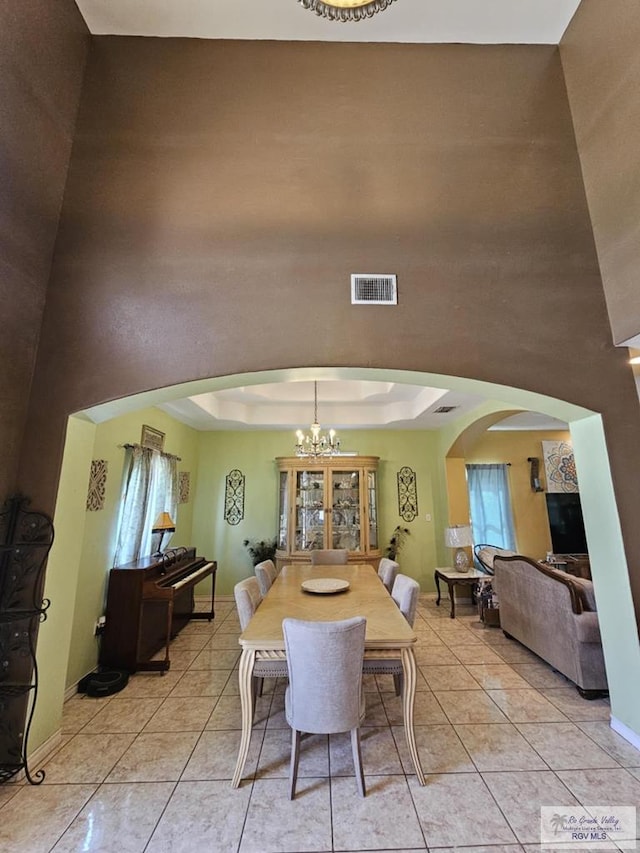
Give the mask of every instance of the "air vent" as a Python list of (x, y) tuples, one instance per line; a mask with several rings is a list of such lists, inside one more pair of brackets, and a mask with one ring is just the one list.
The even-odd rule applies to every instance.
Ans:
[(351, 274), (351, 304), (366, 304), (393, 305), (397, 304), (397, 277), (393, 275), (369, 274)]
[(445, 414), (450, 412), (458, 408), (458, 406), (441, 406), (434, 410), (435, 415), (436, 414)]

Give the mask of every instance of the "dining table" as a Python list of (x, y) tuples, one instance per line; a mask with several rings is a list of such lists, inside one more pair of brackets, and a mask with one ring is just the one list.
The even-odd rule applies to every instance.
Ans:
[(312, 565), (304, 563), (284, 566), (238, 640), (242, 648), (239, 666), (239, 687), (241, 703), (242, 729), (238, 756), (232, 786), (239, 788), (249, 750), (253, 723), (253, 671), (256, 660), (286, 660), (282, 623), (284, 618), (319, 621), (336, 621), (361, 615), (366, 618), (365, 659), (400, 659), (403, 667), (402, 709), (406, 741), (419, 784), (426, 785), (416, 745), (414, 729), (414, 709), (417, 675), (414, 646), (418, 638), (378, 576), (374, 567), (368, 564), (328, 565)]

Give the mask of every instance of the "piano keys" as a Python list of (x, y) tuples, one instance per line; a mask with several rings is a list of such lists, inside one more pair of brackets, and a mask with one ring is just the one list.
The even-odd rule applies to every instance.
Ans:
[[(214, 619), (216, 563), (196, 556), (196, 549), (182, 547), (169, 550), (160, 555), (154, 555), (111, 569), (108, 582), (105, 629), (102, 635), (99, 662), (102, 667), (126, 670), (131, 673), (140, 670), (164, 672), (170, 668), (169, 643), (191, 619)], [(205, 611), (195, 611), (194, 587), (210, 575), (212, 579), (210, 607)], [(165, 652), (163, 659), (151, 660), (162, 648)]]

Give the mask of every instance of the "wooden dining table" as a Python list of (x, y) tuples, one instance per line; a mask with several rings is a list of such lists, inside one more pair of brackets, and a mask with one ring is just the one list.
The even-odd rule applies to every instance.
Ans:
[[(252, 677), (255, 660), (281, 660), (286, 658), (282, 622), (287, 617), (304, 620), (331, 621), (360, 616), (366, 617), (365, 658), (401, 660), (404, 672), (402, 702), (406, 741), (419, 784), (426, 785), (416, 746), (413, 720), (417, 673), (414, 650), (417, 637), (380, 580), (374, 568), (369, 564), (325, 565), (294, 564), (284, 567), (241, 635), (239, 640), (242, 650), (239, 667), (239, 680), (242, 720), (242, 732), (236, 767), (232, 782), (234, 788), (239, 787), (249, 750), (253, 724)], [(301, 589), (304, 581), (327, 578), (348, 581), (348, 589), (331, 594), (310, 593)]]

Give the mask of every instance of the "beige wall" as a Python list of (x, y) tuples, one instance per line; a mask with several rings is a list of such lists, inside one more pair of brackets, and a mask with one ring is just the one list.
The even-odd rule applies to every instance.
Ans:
[(546, 486), (541, 441), (570, 440), (568, 431), (502, 431), (487, 431), (474, 446), (465, 459), (465, 463), (509, 463), (509, 484), (518, 551), (535, 559), (539, 559), (552, 549), (545, 497), (545, 492), (533, 492), (530, 485), (530, 465), (526, 459), (530, 457), (539, 457), (541, 485)]
[(640, 347), (640, 287), (638, 273), (640, 265), (640, 171), (637, 166), (640, 143), (639, 96), (640, 88), (640, 6), (636, 0), (583, 0), (562, 41), (560, 50), (582, 167), (614, 341), (619, 344), (639, 335), (635, 345)]

